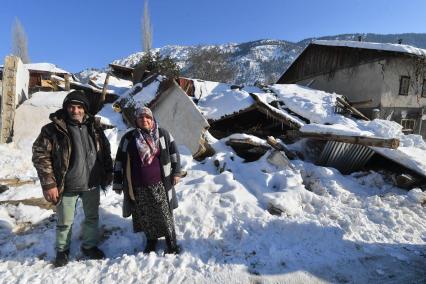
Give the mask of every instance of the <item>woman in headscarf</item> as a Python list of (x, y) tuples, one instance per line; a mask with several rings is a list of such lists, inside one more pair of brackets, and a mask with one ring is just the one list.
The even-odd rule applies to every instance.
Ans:
[(178, 207), (174, 186), (180, 181), (180, 159), (177, 146), (171, 134), (166, 130), (159, 127), (150, 109), (146, 107), (142, 107), (135, 110), (136, 128), (126, 133), (121, 140), (117, 152), (114, 167), (114, 177), (113, 190), (119, 194), (124, 191), (123, 212), (123, 218), (132, 215), (134, 232), (144, 232), (148, 241), (143, 253), (148, 253), (155, 250), (157, 239), (164, 236), (166, 240), (167, 248), (165, 253), (179, 254), (180, 249), (177, 244), (172, 210)]

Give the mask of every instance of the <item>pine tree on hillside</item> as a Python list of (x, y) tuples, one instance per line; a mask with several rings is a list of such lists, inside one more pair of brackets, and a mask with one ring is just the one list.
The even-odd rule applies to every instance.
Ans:
[(232, 83), (235, 77), (236, 69), (235, 67), (229, 64), (230, 54), (223, 52), (220, 48), (216, 47), (212, 47), (208, 48), (200, 48), (196, 49), (189, 55), (188, 62), (189, 67), (185, 71), (185, 75), (189, 77), (213, 81), (221, 82)]
[[(136, 70), (140, 72), (148, 71), (152, 74), (159, 74), (164, 75), (169, 78), (178, 78), (180, 74), (180, 70), (179, 66), (175, 62), (175, 61), (168, 56), (162, 57), (159, 52), (154, 53), (150, 51), (144, 54), (140, 61), (135, 67)], [(141, 73), (139, 77), (143, 76)]]

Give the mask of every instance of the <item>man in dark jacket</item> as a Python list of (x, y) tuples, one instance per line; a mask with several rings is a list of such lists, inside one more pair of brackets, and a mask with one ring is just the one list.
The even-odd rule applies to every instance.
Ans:
[(104, 187), (112, 182), (112, 162), (109, 143), (100, 126), (100, 121), (88, 114), (89, 102), (82, 91), (73, 91), (64, 98), (63, 108), (50, 115), (51, 122), (43, 127), (40, 134), (33, 144), (33, 162), (38, 174), (45, 199), (56, 205), (57, 213), (56, 246), (56, 258), (54, 263), (56, 267), (68, 264), (70, 241), (76, 205), (78, 198), (82, 200), (85, 219), (82, 227), (83, 232), (82, 253), (91, 259), (101, 259), (105, 257), (104, 253), (97, 247), (99, 214), (100, 187)]

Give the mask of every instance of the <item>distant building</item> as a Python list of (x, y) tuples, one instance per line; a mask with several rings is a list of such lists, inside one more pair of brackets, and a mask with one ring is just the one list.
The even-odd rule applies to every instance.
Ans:
[(38, 91), (51, 91), (55, 89), (53, 85), (49, 81), (51, 80), (51, 76), (54, 75), (64, 78), (65, 75), (71, 75), (70, 73), (64, 70), (57, 67), (53, 64), (49, 63), (33, 63), (29, 64), (24, 64), (29, 73), (30, 78), (29, 79), (29, 92), (30, 94), (34, 93)]
[(403, 126), (405, 133), (416, 133), (426, 137), (426, 50), (406, 45), (334, 40), (328, 41), (319, 40), (311, 43), (306, 48), (278, 80), (277, 84), (298, 84), (332, 93), (333, 92), (346, 96), (362, 113), (371, 118), (377, 117), (398, 122)]

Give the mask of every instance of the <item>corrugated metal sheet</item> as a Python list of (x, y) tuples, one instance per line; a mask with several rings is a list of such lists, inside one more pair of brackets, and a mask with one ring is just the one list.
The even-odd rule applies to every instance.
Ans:
[(346, 174), (359, 170), (367, 163), (374, 153), (369, 147), (363, 145), (344, 143), (345, 142), (327, 141), (327, 142), (317, 162), (317, 164), (322, 166), (333, 167), (339, 170), (341, 173)]

